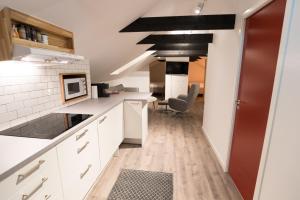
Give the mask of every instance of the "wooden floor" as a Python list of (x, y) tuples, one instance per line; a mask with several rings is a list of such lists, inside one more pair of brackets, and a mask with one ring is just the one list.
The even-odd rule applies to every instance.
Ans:
[(227, 175), (222, 170), (213, 152), (201, 130), (202, 124), (203, 102), (202, 98), (198, 98), (193, 108), (190, 112), (179, 116), (158, 111), (149, 110), (149, 135), (145, 146), (142, 148), (130, 145), (122, 145), (118, 157), (114, 157), (109, 166), (90, 194), (87, 200), (102, 200), (107, 198), (112, 187), (117, 178), (121, 168), (166, 172), (174, 173), (174, 200), (241, 200), (239, 196)]

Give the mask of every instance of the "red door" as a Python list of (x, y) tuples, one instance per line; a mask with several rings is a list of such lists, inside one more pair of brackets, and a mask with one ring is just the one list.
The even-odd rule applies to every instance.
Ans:
[(251, 16), (246, 20), (245, 39), (238, 97), (240, 103), (237, 107), (229, 169), (229, 173), (245, 200), (252, 200), (253, 198), (262, 149), (263, 145), (270, 104), (275, 74), (281, 35), (285, 8), (286, 0), (274, 0), (274, 1)]

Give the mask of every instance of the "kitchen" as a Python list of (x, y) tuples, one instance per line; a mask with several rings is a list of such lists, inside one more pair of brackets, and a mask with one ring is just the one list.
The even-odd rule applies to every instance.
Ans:
[[(299, 169), (299, 127), (300, 97), (297, 87), (300, 83), (299, 74), (299, 36), (300, 2), (296, 0), (179, 0), (142, 0), (119, 1), (113, 0), (91, 1), (54, 0), (34, 1), (0, 0), (0, 200), (100, 200), (104, 199), (141, 200), (159, 199), (170, 200), (197, 199), (214, 200), (289, 200), (300, 199), (299, 186), (300, 182)], [(195, 63), (203, 65), (203, 70), (192, 70)], [(159, 79), (153, 79), (153, 71), (162, 74)], [(201, 75), (201, 79), (189, 79), (189, 75)]]
[[(128, 139), (133, 139), (138, 143), (145, 142), (147, 135), (147, 98), (152, 95), (148, 93), (130, 93), (122, 92), (106, 97), (91, 99), (91, 83), (89, 62), (82, 57), (74, 54), (72, 33), (49, 23), (12, 9), (6, 7), (1, 13), (1, 47), (1, 60), (8, 60), (1, 62), (1, 87), (0, 108), (1, 112), (0, 151), (1, 162), (0, 167), (0, 189), (1, 199), (83, 199), (88, 193), (100, 175), (108, 165), (126, 136), (126, 127), (131, 126), (131, 135)], [(39, 30), (39, 34), (30, 32), (31, 29)], [(136, 134), (132, 136), (132, 127), (136, 129)], [(23, 27), (29, 29), (24, 36)], [(124, 114), (124, 106), (130, 108)], [(125, 115), (129, 120), (123, 120)], [(44, 40), (40, 39), (41, 32)], [(19, 27), (17, 34), (15, 28)], [(136, 112), (130, 111), (132, 107)]]

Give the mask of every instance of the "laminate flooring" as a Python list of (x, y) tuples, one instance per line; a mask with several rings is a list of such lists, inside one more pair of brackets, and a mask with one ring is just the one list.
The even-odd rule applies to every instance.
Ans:
[(179, 115), (174, 115), (174, 113), (167, 113), (159, 111), (164, 109), (164, 107), (153, 110), (152, 103), (149, 107), (149, 134), (146, 143), (143, 148), (135, 145), (121, 145), (119, 155), (113, 158), (110, 164), (92, 190), (89, 195), (88, 200), (103, 200), (107, 198), (119, 174), (121, 168), (154, 171), (174, 173), (174, 200), (242, 200), (239, 195), (227, 174), (223, 172), (213, 151), (202, 132), (203, 108), (203, 98), (198, 98), (190, 112)]

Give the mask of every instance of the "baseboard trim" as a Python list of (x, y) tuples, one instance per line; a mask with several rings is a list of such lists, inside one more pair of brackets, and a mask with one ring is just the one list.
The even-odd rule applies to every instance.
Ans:
[(122, 143), (129, 144), (142, 144), (142, 140), (141, 139), (129, 138), (125, 138)]
[(203, 126), (201, 127), (204, 137), (205, 135), (206, 140), (208, 141), (209, 145), (213, 151), (222, 169), (226, 174), (227, 172), (228, 171), (226, 166), (225, 164), (220, 157), (219, 153), (218, 152), (212, 143), (211, 140), (208, 135)]

